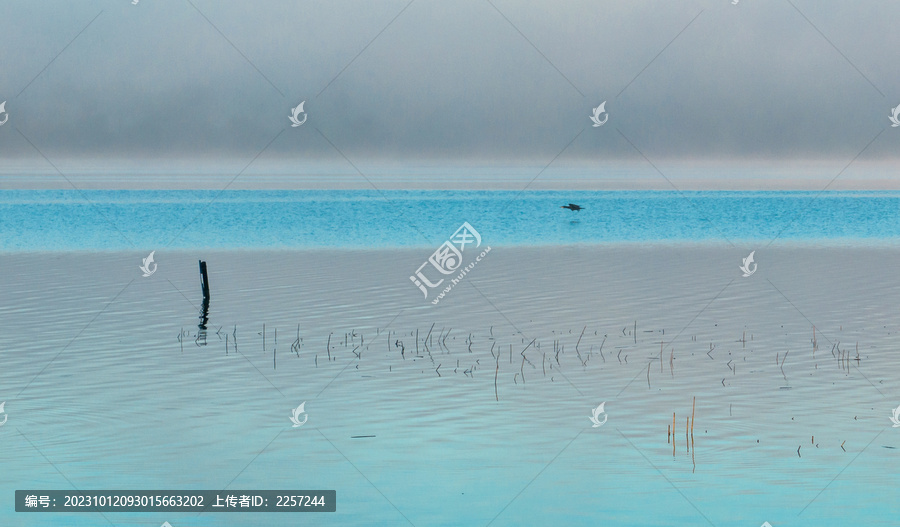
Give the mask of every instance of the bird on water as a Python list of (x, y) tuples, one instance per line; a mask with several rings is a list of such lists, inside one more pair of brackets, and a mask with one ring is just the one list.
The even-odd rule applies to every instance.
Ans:
[(571, 203), (566, 206), (561, 206), (561, 208), (565, 208), (574, 211), (578, 211), (584, 209), (581, 206), (574, 204)]

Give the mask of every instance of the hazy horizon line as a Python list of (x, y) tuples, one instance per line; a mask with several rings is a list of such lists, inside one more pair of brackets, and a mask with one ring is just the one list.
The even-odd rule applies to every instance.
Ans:
[(172, 158), (161, 160), (94, 158), (85, 157), (38, 163), (9, 161), (0, 171), (0, 189), (17, 190), (73, 189), (221, 190), (225, 188), (245, 190), (312, 190), (317, 189), (350, 190), (364, 189), (379, 190), (716, 190), (900, 190), (900, 179), (894, 160), (804, 159), (693, 159), (625, 160), (533, 162), (529, 160), (500, 163), (482, 159), (426, 160), (367, 159), (354, 162), (265, 160), (252, 160), (238, 158), (200, 159)]

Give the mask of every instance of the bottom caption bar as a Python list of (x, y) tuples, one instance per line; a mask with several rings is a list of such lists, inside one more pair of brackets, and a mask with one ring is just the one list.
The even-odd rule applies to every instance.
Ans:
[(240, 490), (228, 491), (206, 490), (97, 490), (74, 491), (50, 490), (15, 490), (15, 512), (336, 512), (336, 490)]

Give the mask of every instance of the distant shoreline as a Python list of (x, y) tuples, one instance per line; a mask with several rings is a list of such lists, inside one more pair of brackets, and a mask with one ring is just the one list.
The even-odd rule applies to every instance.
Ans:
[(528, 181), (533, 175), (526, 174), (519, 177), (489, 178), (466, 180), (443, 176), (391, 178), (345, 174), (319, 178), (297, 177), (261, 177), (245, 178), (228, 175), (207, 176), (185, 175), (161, 177), (152, 180), (130, 181), (123, 176), (89, 177), (49, 175), (45, 176), (0, 176), (0, 190), (225, 190), (361, 190), (472, 191), (521, 191), (527, 186), (528, 191), (763, 191), (900, 191), (900, 178), (838, 179), (829, 186), (829, 178), (794, 180), (778, 178), (710, 179), (658, 178), (540, 178), (528, 186)]
[(848, 159), (654, 159), (652, 165), (644, 161), (613, 159), (603, 160), (559, 159), (548, 165), (549, 158), (511, 163), (472, 159), (424, 160), (413, 162), (367, 158), (355, 160), (354, 166), (330, 160), (258, 160), (248, 166), (245, 158), (225, 158), (213, 160), (171, 159), (55, 159), (55, 170), (42, 160), (12, 159), (0, 170), (0, 189), (27, 189), (218, 190), (486, 190), (534, 191), (551, 190), (655, 190), (676, 191), (699, 190), (900, 190), (900, 179), (896, 174), (896, 162), (890, 159), (856, 160), (847, 166)]

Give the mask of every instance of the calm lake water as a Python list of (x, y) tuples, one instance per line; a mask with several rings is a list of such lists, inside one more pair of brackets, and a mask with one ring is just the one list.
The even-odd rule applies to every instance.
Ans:
[[(897, 525), (900, 428), (892, 428), (891, 411), (900, 404), (897, 303), (897, 194), (836, 193), (694, 193), (690, 202), (666, 193), (525, 193), (515, 202), (511, 193), (388, 193), (393, 205), (373, 193), (227, 193), (207, 206), (214, 193), (88, 192), (89, 205), (74, 193), (3, 192), (0, 264), (0, 396), (8, 420), (0, 429), (0, 524), (7, 525), (285, 526), (306, 525), (669, 525), (762, 526)], [(12, 510), (15, 489), (333, 489), (338, 493), (335, 513), (135, 513), (25, 514)], [(463, 221), (469, 221), (494, 250), (436, 306), (426, 301), (408, 278)], [(205, 338), (200, 339), (198, 259), (208, 262), (212, 292)], [(737, 267), (756, 248), (757, 273), (745, 278)], [(144, 278), (138, 266), (155, 247), (157, 272)], [(291, 412), (304, 401), (308, 422), (292, 428)], [(591, 411), (605, 401), (606, 423), (592, 428)], [(577, 214), (557, 208), (570, 200), (587, 208)], [(538, 222), (526, 210), (547, 211)], [(780, 231), (784, 241), (763, 248)]]
[[(666, 241), (711, 241), (752, 242), (824, 240), (865, 241), (900, 240), (900, 192), (689, 192), (627, 191), (612, 192), (410, 191), (9, 191), (0, 191), (0, 223), (3, 227), (0, 250), (111, 250), (177, 248), (362, 248), (429, 247), (439, 244), (465, 220), (488, 236), (493, 245), (559, 245), (579, 243)], [(572, 202), (585, 208), (574, 213), (559, 207)]]

